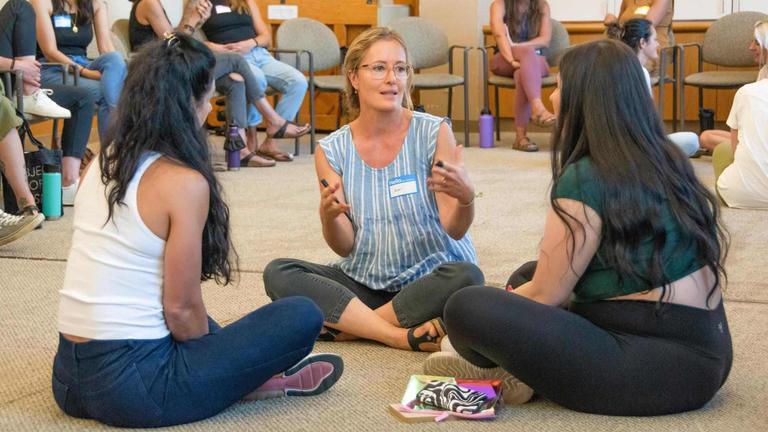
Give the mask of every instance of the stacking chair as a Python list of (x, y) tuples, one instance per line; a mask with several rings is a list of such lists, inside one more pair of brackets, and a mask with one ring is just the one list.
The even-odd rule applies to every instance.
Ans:
[[(405, 39), (412, 66), (416, 71), (448, 64), (448, 73), (414, 73), (413, 80), (413, 87), (414, 91), (448, 88), (447, 116), (451, 118), (452, 112), (453, 87), (463, 86), (464, 94), (464, 145), (469, 147), (469, 87), (468, 83), (469, 71), (468, 53), (473, 48), (457, 45), (449, 46), (448, 38), (438, 26), (420, 17), (406, 17), (391, 22), (390, 27), (401, 35)], [(461, 50), (463, 54), (463, 75), (454, 75), (454, 56), (456, 50)]]
[(285, 21), (280, 25), (276, 32), (275, 44), (278, 51), (294, 52), (299, 54), (279, 53), (280, 60), (290, 64), (297, 64), (300, 71), (308, 73), (309, 77), (309, 96), (311, 153), (314, 153), (315, 144), (316, 120), (315, 92), (334, 92), (339, 94), (336, 127), (339, 128), (342, 109), (342, 95), (344, 91), (346, 81), (344, 75), (315, 75), (319, 71), (339, 67), (342, 62), (342, 52), (335, 34), (324, 23), (308, 18), (297, 18)]
[[(673, 129), (677, 130), (678, 124), (678, 104), (680, 100), (679, 95), (679, 80), (682, 55), (680, 46), (673, 45), (660, 50), (660, 57), (658, 73), (651, 76), (651, 86), (659, 86), (657, 105), (659, 113), (663, 115), (665, 103), (665, 92), (666, 94), (665, 84), (672, 83), (672, 121)], [(673, 67), (672, 75), (666, 74), (670, 61)], [(664, 73), (663, 77), (659, 74)]]
[(130, 58), (131, 52), (131, 48), (129, 36), (129, 19), (118, 19), (113, 23), (112, 27), (113, 41), (115, 40), (119, 41), (122, 48), (115, 46), (116, 50), (121, 51), (126, 59)]
[[(488, 55), (487, 50), (490, 48), (497, 50), (495, 44), (481, 49), (483, 57), (485, 98), (487, 105), (489, 89), (489, 85), (494, 88), (495, 102), (495, 107), (494, 111), (496, 132), (496, 141), (500, 140), (500, 101), (499, 103), (500, 88), (516, 89), (516, 83), (514, 78), (495, 75), (488, 72)], [(570, 46), (570, 40), (568, 32), (562, 24), (557, 20), (551, 19), (552, 35), (549, 47), (545, 51), (548, 64), (552, 67), (558, 66), (561, 57)], [(550, 75), (542, 79), (542, 88), (556, 87), (557, 82), (555, 73)]]
[[(678, 45), (681, 49), (681, 69), (680, 74), (683, 78), (680, 104), (681, 116), (681, 128), (685, 129), (685, 86), (697, 87), (699, 91), (698, 109), (703, 108), (703, 95), (704, 89), (735, 89), (755, 81), (758, 75), (757, 69), (746, 71), (703, 71), (703, 63), (706, 62), (717, 66), (732, 67), (746, 67), (755, 66), (754, 61), (747, 48), (753, 38), (754, 25), (757, 21), (767, 19), (768, 15), (757, 12), (740, 12), (722, 17), (712, 24), (705, 34), (703, 43), (693, 43)], [(696, 72), (685, 76), (685, 57), (688, 51), (694, 48), (698, 51), (698, 67)]]

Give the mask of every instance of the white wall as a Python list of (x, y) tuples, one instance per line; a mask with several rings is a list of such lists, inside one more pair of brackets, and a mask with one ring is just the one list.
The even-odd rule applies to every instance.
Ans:
[[(105, 0), (107, 4), (110, 27), (116, 19), (129, 19), (132, 2), (129, 0)], [(181, 0), (161, 0), (161, 2), (164, 6), (170, 20), (173, 25), (176, 25), (180, 19), (185, 1)]]

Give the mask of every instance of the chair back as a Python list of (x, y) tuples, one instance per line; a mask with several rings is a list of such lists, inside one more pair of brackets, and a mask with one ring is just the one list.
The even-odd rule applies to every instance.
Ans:
[(118, 19), (113, 23), (112, 28), (112, 32), (117, 39), (121, 42), (126, 52), (130, 52), (131, 48), (129, 36), (129, 19)]
[(705, 62), (717, 65), (732, 67), (749, 67), (755, 65), (753, 57), (747, 48), (754, 37), (754, 26), (757, 21), (768, 19), (768, 15), (757, 12), (739, 12), (722, 17), (712, 24), (705, 34), (702, 49), (702, 58)]
[[(297, 18), (282, 22), (277, 30), (275, 40), (277, 49), (296, 50), (305, 50), (312, 53), (314, 65), (314, 71), (329, 69), (339, 65), (341, 61), (340, 47), (336, 36), (330, 28), (319, 21), (307, 18)], [(295, 66), (295, 54), (278, 53), (278, 59), (292, 66)], [(309, 63), (307, 57), (302, 55), (299, 69), (303, 72), (309, 71)]]
[[(116, 52), (120, 53), (121, 56), (125, 59), (127, 59), (129, 54), (129, 44), (125, 45), (121, 39), (121, 38), (112, 31), (110, 33), (111, 40)], [(95, 36), (90, 43), (87, 48), (87, 58), (94, 59), (100, 56)]]
[(447, 37), (439, 27), (424, 18), (416, 17), (404, 17), (396, 20), (390, 23), (390, 28), (400, 34), (405, 41), (410, 58), (410, 62), (415, 69), (429, 68), (446, 64), (449, 60), (449, 42)]
[(550, 19), (552, 31), (551, 40), (548, 48), (544, 51), (547, 61), (550, 66), (557, 66), (562, 56), (570, 46), (570, 40), (568, 32), (560, 22), (554, 19)]

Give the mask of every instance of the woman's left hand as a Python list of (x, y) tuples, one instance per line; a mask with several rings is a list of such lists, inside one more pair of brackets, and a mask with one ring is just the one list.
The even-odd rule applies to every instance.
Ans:
[(251, 39), (241, 41), (227, 44), (223, 45), (226, 50), (236, 52), (243, 54), (248, 53), (251, 49), (255, 47), (255, 42)]
[(432, 176), (427, 179), (427, 185), (430, 190), (436, 193), (441, 192), (456, 199), (460, 205), (469, 205), (472, 201), (474, 197), (474, 187), (465, 170), (462, 156), (463, 146), (458, 144), (454, 151), (454, 155), (453, 162), (439, 161), (432, 167)]

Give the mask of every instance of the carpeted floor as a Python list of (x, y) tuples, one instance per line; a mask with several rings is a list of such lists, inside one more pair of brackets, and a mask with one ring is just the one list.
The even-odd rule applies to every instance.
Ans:
[[(729, 283), (725, 296), (735, 351), (733, 370), (725, 386), (703, 410), (679, 415), (653, 418), (619, 418), (574, 413), (540, 398), (523, 406), (502, 408), (498, 420), (482, 423), (451, 421), (445, 424), (404, 425), (387, 413), (387, 404), (399, 401), (409, 374), (418, 373), (426, 354), (397, 351), (370, 342), (318, 343), (316, 351), (341, 353), (346, 361), (345, 375), (335, 387), (322, 396), (238, 404), (212, 419), (176, 428), (180, 430), (367, 431), (417, 430), (592, 431), (768, 431), (768, 415), (764, 414), (768, 401), (768, 283), (768, 212), (724, 209), (724, 217), (733, 241), (727, 264)], [(0, 341), (0, 431), (107, 430), (96, 422), (71, 419), (58, 410), (50, 392), (50, 364), (56, 348), (57, 291), (63, 279), (70, 242), (72, 210), (68, 209), (64, 218), (0, 249), (0, 327), (4, 329)], [(283, 256), (326, 262), (335, 258), (322, 239), (317, 213), (318, 197), (313, 164), (306, 145), (298, 160), (269, 169), (244, 169), (239, 172), (219, 174), (232, 210), (232, 226), (242, 274), (236, 286), (220, 287), (208, 282), (203, 288), (210, 314), (224, 325), (267, 302), (260, 273), (270, 260)], [(514, 267), (534, 257), (542, 230), (550, 178), (548, 151), (529, 154), (509, 150), (510, 137), (504, 137), (501, 148), (465, 150), (465, 161), (478, 193), (476, 219), (471, 231), (488, 283), (500, 286)], [(714, 181), (709, 158), (692, 161), (699, 176), (709, 185)]]

